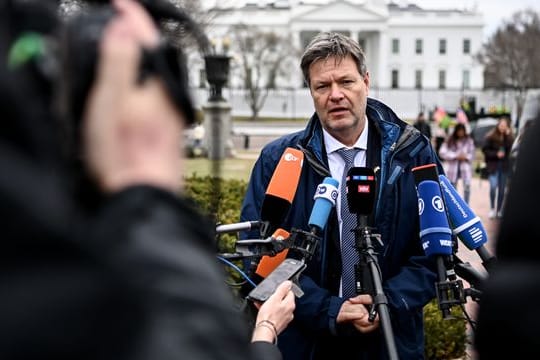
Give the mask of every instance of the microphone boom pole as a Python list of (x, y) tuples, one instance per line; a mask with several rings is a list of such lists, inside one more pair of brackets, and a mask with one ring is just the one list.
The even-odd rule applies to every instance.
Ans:
[[(388, 307), (388, 300), (383, 290), (380, 267), (372, 239), (377, 239), (378, 245), (383, 246), (379, 234), (372, 234), (372, 228), (368, 226), (368, 215), (372, 213), (375, 201), (376, 185), (374, 170), (370, 168), (360, 167), (353, 167), (348, 171), (346, 179), (347, 195), (347, 201), (350, 212), (357, 215), (357, 226), (354, 230), (355, 236), (355, 247), (359, 256), (359, 261), (355, 268), (355, 276), (356, 294), (363, 294), (368, 293), (372, 296), (373, 304), (370, 308), (369, 321), (373, 322), (378, 312), (388, 355), (389, 360), (399, 360)], [(369, 279), (365, 279), (365, 266), (369, 273)], [(364, 280), (368, 283), (364, 285)]]
[(372, 238), (376, 239), (380, 243), (380, 234), (372, 234), (372, 228), (367, 226), (367, 215), (357, 214), (357, 220), (359, 225), (355, 230), (356, 247), (360, 256), (360, 263), (363, 263), (363, 258), (367, 265), (370, 275), (371, 282), (373, 286), (372, 292), (373, 304), (370, 311), (369, 321), (374, 321), (376, 314), (379, 313), (380, 321), (389, 357), (390, 360), (395, 360), (399, 359), (389, 313), (388, 304), (388, 300), (383, 290), (382, 281), (380, 275), (380, 270), (377, 258), (377, 254), (372, 243)]

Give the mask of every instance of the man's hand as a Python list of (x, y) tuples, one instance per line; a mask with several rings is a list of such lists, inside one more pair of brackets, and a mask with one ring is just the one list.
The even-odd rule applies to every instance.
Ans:
[(369, 321), (369, 311), (365, 305), (372, 305), (372, 299), (370, 295), (358, 295), (358, 296), (351, 298), (344, 302), (336, 319), (337, 323), (351, 322), (358, 331), (362, 333), (368, 333), (378, 328), (379, 326), (379, 316), (377, 315), (373, 323)]

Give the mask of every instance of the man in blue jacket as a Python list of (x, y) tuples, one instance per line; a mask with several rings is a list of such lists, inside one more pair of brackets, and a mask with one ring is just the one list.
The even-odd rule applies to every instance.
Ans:
[[(381, 236), (384, 247), (377, 249), (383, 288), (387, 298), (396, 347), (400, 359), (424, 359), (423, 308), (435, 295), (435, 263), (423, 253), (419, 237), (418, 202), (412, 168), (435, 162), (441, 172), (441, 166), (428, 140), (413, 127), (399, 119), (391, 109), (382, 103), (368, 97), (370, 78), (366, 68), (364, 53), (356, 42), (338, 33), (321, 33), (315, 37), (305, 50), (301, 60), (301, 67), (314, 102), (315, 112), (304, 130), (278, 138), (265, 146), (254, 166), (242, 208), (241, 220), (259, 220), (265, 192), (283, 151), (288, 147), (300, 149), (304, 154), (304, 164), (292, 207), (280, 226), (287, 230), (294, 228), (308, 230), (308, 221), (314, 202), (313, 196), (318, 185), (329, 176), (341, 181), (345, 163), (339, 153), (343, 149), (359, 149), (354, 158), (354, 166), (366, 166), (375, 169), (377, 181), (376, 203), (369, 222)], [(300, 285), (305, 293), (297, 302), (294, 320), (280, 337), (279, 345), (285, 359), (322, 359), (328, 356), (359, 359), (383, 359), (387, 357), (387, 350), (378, 321), (370, 322), (367, 318), (370, 295), (345, 295), (342, 274), (340, 197), (314, 254), (300, 278)], [(243, 238), (258, 236), (254, 233), (242, 233)]]

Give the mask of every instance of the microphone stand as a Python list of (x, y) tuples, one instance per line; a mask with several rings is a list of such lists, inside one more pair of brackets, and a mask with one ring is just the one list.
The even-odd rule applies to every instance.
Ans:
[[(373, 322), (378, 312), (387, 349), (390, 360), (398, 360), (398, 356), (388, 307), (388, 300), (383, 290), (380, 270), (376, 253), (371, 239), (376, 239), (381, 247), (382, 245), (380, 234), (371, 234), (372, 228), (367, 226), (367, 215), (357, 214), (358, 227), (354, 229), (355, 235), (355, 246), (359, 254), (360, 260), (356, 268), (358, 270), (367, 265), (370, 275), (371, 283), (373, 287), (372, 292), (373, 304), (370, 310), (369, 321)], [(355, 271), (356, 275), (356, 281), (357, 293), (364, 293), (362, 286), (362, 282), (359, 278), (359, 271)]]

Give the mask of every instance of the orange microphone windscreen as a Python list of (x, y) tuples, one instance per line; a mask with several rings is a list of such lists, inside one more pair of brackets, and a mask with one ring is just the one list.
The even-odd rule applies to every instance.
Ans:
[[(264, 278), (268, 276), (286, 257), (289, 249), (285, 249), (274, 256), (263, 256), (260, 261), (255, 272), (258, 275)], [(290, 233), (283, 229), (279, 228), (274, 232), (272, 236), (274, 239), (282, 241), (286, 239), (290, 236)]]
[(281, 223), (286, 216), (289, 210), (294, 198), (301, 174), (304, 155), (302, 151), (288, 147), (283, 153), (273, 173), (266, 191), (261, 208), (260, 220), (269, 222), (268, 232), (262, 236), (269, 236)]

